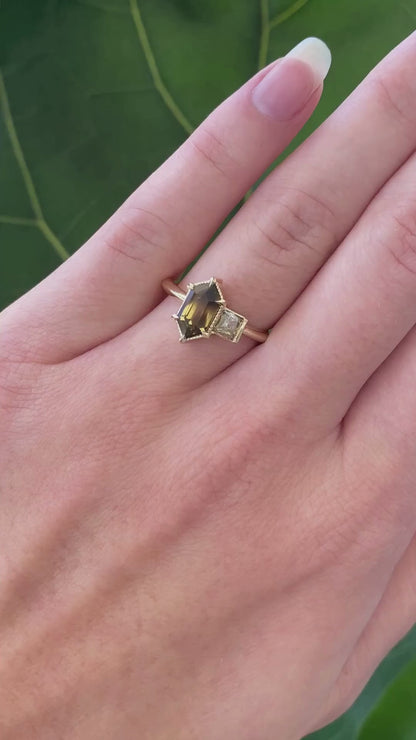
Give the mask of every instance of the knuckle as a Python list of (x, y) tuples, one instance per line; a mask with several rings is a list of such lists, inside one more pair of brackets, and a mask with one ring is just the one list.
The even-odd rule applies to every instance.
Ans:
[(374, 94), (381, 110), (396, 121), (407, 126), (410, 124), (413, 128), (416, 118), (415, 87), (410, 76), (404, 68), (387, 73), (374, 73), (371, 79)]
[(390, 215), (393, 223), (393, 231), (392, 238), (385, 239), (385, 247), (395, 264), (400, 270), (410, 274), (416, 277), (416, 209), (413, 203), (413, 208), (405, 207), (398, 209)]
[(104, 243), (111, 251), (138, 262), (145, 263), (150, 263), (155, 252), (165, 251), (172, 240), (171, 230), (167, 222), (155, 211), (133, 203), (126, 202), (110, 222), (109, 226), (104, 235)]
[(28, 408), (34, 400), (36, 384), (35, 380), (40, 368), (28, 363), (15, 361), (11, 359), (7, 360), (3, 357), (0, 361), (0, 411), (3, 422), (5, 414), (13, 414)]
[(416, 508), (401, 489), (397, 468), (391, 460), (388, 464), (382, 460), (382, 471), (376, 459), (372, 460), (370, 451), (364, 446), (360, 453), (360, 460), (348, 453), (345, 458), (337, 452), (332, 461), (334, 467), (330, 467), (334, 482), (332, 491), (335, 495), (328, 497), (318, 487), (313, 495), (301, 498), (301, 512), (298, 519), (304, 523), (305, 535), (305, 546), (312, 554), (308, 565), (314, 571), (325, 572), (330, 577), (338, 577), (341, 562), (345, 577), (369, 568), (385, 550), (394, 546), (394, 542), (408, 536), (409, 528), (414, 525), (414, 516), (410, 511), (410, 507)]
[(377, 441), (375, 445), (363, 443), (361, 439), (360, 450), (344, 450), (341, 473), (344, 482), (335, 506), (332, 501), (327, 519), (340, 544), (345, 541), (348, 551), (348, 556), (355, 567), (365, 567), (388, 548), (394, 547), (396, 541), (402, 542), (409, 538), (409, 532), (414, 530), (416, 511), (416, 505), (414, 499), (414, 475), (410, 474), (405, 455), (387, 450), (387, 445)]
[[(17, 412), (33, 410), (34, 413), (43, 407), (45, 399), (50, 395), (52, 386), (49, 382), (53, 375), (56, 366), (45, 364), (39, 355), (36, 340), (40, 333), (47, 331), (43, 326), (32, 325), (30, 332), (17, 326), (12, 319), (9, 325), (4, 320), (0, 340), (0, 433), (5, 430), (4, 421), (16, 418)], [(5, 309), (0, 319), (7, 317), (8, 309)]]
[(370, 490), (369, 500), (367, 506), (369, 510), (368, 518), (372, 527), (376, 544), (380, 542), (384, 547), (386, 539), (398, 536), (400, 540), (407, 539), (410, 532), (414, 531), (416, 520), (416, 504), (414, 496), (414, 463), (410, 467), (405, 455), (395, 452), (390, 455), (390, 460), (386, 463), (380, 465), (382, 472), (374, 476), (376, 482)]
[(203, 164), (214, 170), (228, 180), (232, 180), (238, 175), (240, 168), (237, 162), (229, 150), (229, 148), (223, 140), (208, 128), (207, 124), (202, 124), (190, 137), (188, 142), (194, 153), (203, 160)]
[(260, 215), (253, 218), (252, 223), (255, 233), (253, 241), (254, 248), (258, 257), (273, 267), (289, 266), (297, 257), (299, 252), (308, 255), (310, 260), (315, 264), (320, 264), (327, 254), (335, 248), (338, 240), (335, 215), (329, 205), (317, 197), (299, 189), (292, 188), (279, 193), (274, 199), (258, 209)]

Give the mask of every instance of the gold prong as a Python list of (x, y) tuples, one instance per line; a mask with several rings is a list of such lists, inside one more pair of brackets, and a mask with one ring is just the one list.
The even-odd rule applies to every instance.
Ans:
[[(209, 310), (211, 312), (215, 303), (218, 307), (218, 312), (208, 322), (209, 326), (204, 330), (199, 325), (208, 319), (207, 313), (202, 318), (198, 316), (194, 327), (201, 333), (191, 336), (186, 335), (194, 330), (191, 318), (190, 325), (183, 327), (181, 318), (186, 292), (171, 279), (167, 278), (161, 282), (165, 292), (181, 299), (182, 305), (178, 312), (170, 315), (177, 323), (181, 343), (200, 338), (207, 338), (213, 334), (234, 342), (238, 341), (243, 334), (257, 342), (265, 342), (269, 336), (268, 332), (257, 329), (248, 324), (247, 318), (229, 308), (220, 288), (224, 281), (213, 276), (204, 281), (188, 283), (187, 290), (189, 291), (197, 286), (201, 286), (201, 295), (195, 295), (195, 305), (202, 296), (202, 307), (205, 311), (203, 302), (204, 290), (209, 283), (210, 287), (215, 283), (217, 287), (217, 293), (220, 297), (211, 302)], [(221, 317), (228, 311), (240, 320), (237, 328), (235, 320), (231, 321), (224, 319), (221, 323)], [(190, 296), (186, 299), (190, 302)]]

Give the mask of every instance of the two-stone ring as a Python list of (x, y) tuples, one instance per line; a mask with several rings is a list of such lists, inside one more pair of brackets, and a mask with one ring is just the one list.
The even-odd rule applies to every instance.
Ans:
[(220, 285), (221, 281), (213, 277), (208, 280), (194, 283), (188, 283), (186, 292), (171, 279), (167, 278), (162, 281), (162, 286), (165, 292), (180, 299), (182, 303), (178, 311), (173, 315), (178, 327), (181, 342), (202, 338), (206, 338), (215, 335), (232, 342), (238, 342), (243, 334), (258, 342), (265, 342), (268, 336), (268, 332), (255, 329), (248, 324), (247, 318), (227, 307)]

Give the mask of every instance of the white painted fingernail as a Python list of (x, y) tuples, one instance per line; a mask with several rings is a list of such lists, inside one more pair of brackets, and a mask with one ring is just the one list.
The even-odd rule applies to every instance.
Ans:
[(296, 46), (284, 57), (278, 60), (261, 80), (254, 89), (252, 95), (253, 104), (262, 114), (282, 121), (289, 120), (295, 116), (304, 108), (314, 91), (321, 87), (331, 65), (331, 53), (326, 44), (318, 38), (311, 37), (305, 39)]
[(315, 90), (321, 87), (331, 65), (331, 53), (325, 43), (319, 39), (311, 37), (302, 41), (284, 57), (278, 60), (268, 73), (262, 78), (253, 91), (252, 98), (255, 107), (264, 115), (283, 121), (288, 121), (299, 113), (305, 106)]
[(321, 39), (314, 37), (308, 37), (295, 46), (286, 56), (286, 58), (296, 58), (308, 64), (313, 70), (318, 81), (322, 82), (327, 75), (330, 68), (332, 59), (330, 49)]

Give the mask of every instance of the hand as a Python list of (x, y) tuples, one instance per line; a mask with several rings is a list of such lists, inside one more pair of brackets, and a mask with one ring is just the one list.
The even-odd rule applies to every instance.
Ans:
[(179, 273), (197, 254), (228, 213), (305, 122), (319, 99), (328, 61), (320, 42), (307, 42), (294, 55), (263, 70), (220, 106), (68, 262), (0, 315), (0, 467), (1, 471), (0, 716), (2, 739), (167, 740), (295, 740), (339, 715), (355, 698), (380, 660), (416, 620), (416, 452), (416, 333), (416, 159), (416, 38), (414, 34), (383, 61), (331, 118), (262, 183), (192, 269), (189, 279), (221, 278), (227, 303), (259, 327), (274, 327), (265, 343), (257, 346), (245, 336), (237, 345), (215, 338), (181, 344), (171, 315), (180, 305), (174, 297), (162, 297), (161, 278)]

